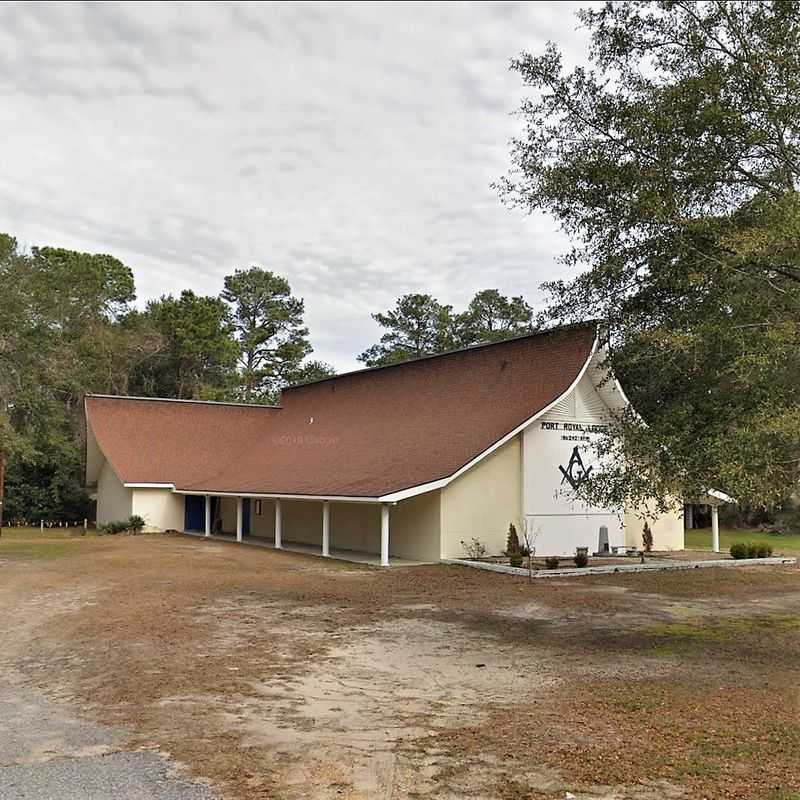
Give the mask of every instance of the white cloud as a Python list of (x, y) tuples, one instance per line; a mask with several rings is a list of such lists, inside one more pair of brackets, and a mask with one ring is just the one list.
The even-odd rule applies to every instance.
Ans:
[(565, 3), (411, 4), (79, 4), (5, 3), (0, 9), (0, 99), (4, 112), (4, 141), (0, 156), (0, 227), (27, 244), (51, 244), (116, 254), (134, 269), (141, 300), (186, 287), (215, 294), (233, 268), (257, 263), (285, 274), (305, 302), (316, 355), (343, 369), (355, 366), (354, 356), (378, 337), (369, 313), (389, 307), (402, 292), (427, 291), (459, 307), (478, 289), (493, 287), (538, 301), (538, 285), (560, 269), (554, 260), (566, 245), (551, 219), (525, 216), (503, 208), (489, 185), (508, 168), (508, 141), (521, 123), (511, 115), (522, 95), (519, 78), (507, 68), (509, 59), (523, 50), (540, 51), (548, 37), (561, 43), (571, 60), (581, 60), (586, 36), (576, 29), (575, 5)]

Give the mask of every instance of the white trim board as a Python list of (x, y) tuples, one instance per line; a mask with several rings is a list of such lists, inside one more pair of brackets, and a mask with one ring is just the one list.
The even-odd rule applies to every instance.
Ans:
[(190, 490), (179, 490), (172, 488), (173, 492), (179, 494), (197, 496), (234, 497), (261, 499), (283, 499), (317, 501), (325, 501), (361, 503), (370, 503), (375, 504), (382, 503), (395, 504), (391, 501), (377, 497), (350, 496), (334, 495), (314, 495), (246, 492), (227, 492), (211, 490), (202, 491)]

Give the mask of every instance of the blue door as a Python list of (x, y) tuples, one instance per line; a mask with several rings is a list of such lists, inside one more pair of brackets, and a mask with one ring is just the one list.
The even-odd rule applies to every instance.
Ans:
[(197, 495), (185, 495), (185, 530), (190, 531), (205, 531), (205, 497)]
[(243, 498), (243, 535), (249, 535), (251, 528), (251, 502), (250, 498)]

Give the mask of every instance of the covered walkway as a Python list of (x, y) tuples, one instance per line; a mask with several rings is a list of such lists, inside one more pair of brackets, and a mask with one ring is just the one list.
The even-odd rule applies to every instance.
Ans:
[[(257, 536), (243, 536), (239, 541), (235, 534), (220, 533), (207, 536), (202, 531), (186, 531), (186, 534), (197, 538), (244, 544), (275, 549), (275, 543), (274, 539)], [(332, 548), (327, 557), (332, 559), (371, 566), (381, 566), (380, 555), (358, 551)], [(289, 552), (324, 557), (319, 548), (308, 544), (287, 542), (283, 542), (280, 549)], [(401, 567), (419, 566), (430, 562), (412, 560), (393, 556), (388, 566)]]
[[(202, 494), (179, 492), (185, 504), (185, 518), (182, 531), (230, 540), (363, 563), (388, 566), (392, 563), (434, 563), (440, 556), (438, 495), (411, 500), (398, 507), (398, 503), (337, 498), (292, 498), (268, 496)], [(428, 516), (420, 516), (420, 509)], [(390, 540), (390, 517), (392, 526)]]

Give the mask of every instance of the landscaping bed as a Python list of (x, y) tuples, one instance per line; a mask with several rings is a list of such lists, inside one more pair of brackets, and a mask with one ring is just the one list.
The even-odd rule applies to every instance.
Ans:
[(507, 563), (507, 559), (495, 561), (484, 559), (444, 559), (443, 563), (480, 569), (522, 577), (529, 576), (537, 579), (657, 571), (673, 571), (697, 569), (742, 567), (753, 566), (787, 566), (796, 564), (796, 557), (765, 557), (764, 558), (724, 559), (702, 559), (695, 561), (687, 559), (652, 559), (645, 561), (633, 561), (629, 559), (623, 563), (605, 563), (610, 560), (599, 558), (584, 566), (546, 567), (542, 569), (523, 567), (512, 567)]

